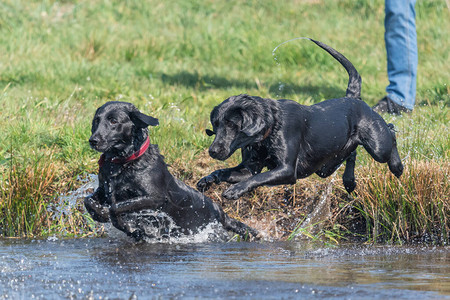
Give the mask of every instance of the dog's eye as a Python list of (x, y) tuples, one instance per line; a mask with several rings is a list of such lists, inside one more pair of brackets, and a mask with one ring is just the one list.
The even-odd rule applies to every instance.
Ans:
[(230, 127), (234, 127), (235, 125), (232, 121), (226, 120), (225, 121), (225, 126)]
[(114, 125), (118, 123), (118, 121), (116, 119), (112, 118), (110, 118), (109, 121), (111, 125)]

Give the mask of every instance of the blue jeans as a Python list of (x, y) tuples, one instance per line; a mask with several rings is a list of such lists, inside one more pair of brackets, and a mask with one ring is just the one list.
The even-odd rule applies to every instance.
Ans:
[(389, 83), (386, 89), (387, 95), (391, 100), (398, 104), (411, 110), (413, 109), (415, 103), (418, 56), (417, 49), (417, 38), (415, 22), (415, 4), (416, 0), (385, 0), (385, 41), (387, 56), (387, 68)]

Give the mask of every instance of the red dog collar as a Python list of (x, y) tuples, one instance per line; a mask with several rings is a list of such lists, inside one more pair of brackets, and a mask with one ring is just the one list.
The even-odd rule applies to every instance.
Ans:
[[(114, 158), (110, 160), (112, 163), (119, 164), (123, 164), (134, 160), (138, 158), (144, 154), (148, 148), (150, 144), (150, 141), (148, 136), (146, 140), (142, 145), (141, 148), (133, 154), (127, 158)], [(99, 167), (100, 167), (104, 164), (106, 159), (104, 154), (102, 154), (98, 162)]]

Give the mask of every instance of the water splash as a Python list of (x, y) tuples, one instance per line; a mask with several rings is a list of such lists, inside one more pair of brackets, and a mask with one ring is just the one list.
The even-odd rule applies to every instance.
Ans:
[(298, 38), (294, 38), (283, 42), (277, 46), (272, 50), (272, 57), (273, 55), (275, 62), (276, 60), (277, 64), (279, 64), (276, 56), (275, 55), (276, 50), (283, 45), (292, 41), (297, 40), (303, 39), (307, 40), (311, 40), (309, 38), (305, 37), (296, 37)]
[(76, 226), (74, 223), (80, 215), (86, 214), (84, 206), (84, 198), (94, 192), (94, 191), (98, 186), (98, 175), (90, 174), (84, 178), (78, 177), (77, 180), (82, 183), (84, 183), (81, 187), (74, 191), (59, 195), (55, 202), (47, 206), (47, 209), (52, 219), (58, 227), (56, 233), (52, 229), (53, 234), (46, 239), (51, 242), (58, 241), (60, 236), (82, 236), (86, 234), (89, 235), (95, 234), (103, 232), (103, 226), (94, 223), (89, 219), (85, 221), (89, 224), (88, 228), (84, 226)]
[[(331, 210), (330, 195), (332, 195), (332, 190), (336, 176), (337, 172), (332, 174), (331, 179), (322, 193), (317, 203), (315, 204), (314, 209), (307, 217), (298, 227), (295, 231), (290, 237), (300, 239), (305, 236), (305, 232), (309, 233), (313, 233), (318, 231), (323, 226), (323, 222), (327, 220), (331, 215)], [(342, 167), (340, 166), (338, 169)]]
[(83, 199), (94, 191), (98, 186), (98, 176), (93, 174), (89, 174), (86, 178), (77, 178), (80, 182), (85, 183), (81, 187), (74, 191), (69, 192), (67, 195), (62, 195), (58, 198), (58, 202), (54, 205), (47, 208), (47, 212), (48, 211), (52, 213), (52, 219), (55, 220), (61, 219), (65, 215), (70, 215), (79, 203), (79, 199)]
[(217, 242), (230, 240), (230, 238), (226, 230), (223, 229), (222, 225), (217, 222), (210, 223), (205, 226), (196, 233), (189, 231), (183, 231), (173, 220), (169, 215), (163, 212), (151, 210), (142, 210), (142, 211), (124, 214), (122, 217), (130, 231), (131, 232), (140, 231), (144, 241), (148, 243), (170, 243), (168, 244), (179, 243), (181, 244), (192, 243)]
[[(163, 212), (151, 210), (140, 210), (142, 211), (123, 214), (122, 217), (129, 228), (130, 232), (140, 231), (143, 238), (147, 243), (177, 243), (184, 244), (188, 243), (221, 242), (230, 240), (230, 236), (220, 223), (216, 222), (208, 224), (195, 233), (189, 231), (183, 232), (175, 223), (171, 217)], [(78, 180), (85, 183), (80, 188), (65, 195), (60, 196), (56, 205), (48, 208), (48, 211), (52, 212), (53, 219), (59, 219), (72, 214), (74, 210), (81, 205), (83, 210), (82, 200), (93, 192), (97, 188), (99, 184), (97, 175), (91, 174), (84, 179), (78, 178)], [(105, 232), (108, 237), (116, 239), (130, 239), (125, 234), (114, 227), (110, 223), (102, 224), (100, 232)], [(57, 237), (53, 236), (47, 240), (52, 241), (57, 240)]]
[[(281, 65), (279, 61), (278, 62), (278, 57), (276, 56), (276, 52), (278, 48), (287, 43), (297, 40), (304, 39), (309, 40), (309, 38), (305, 37), (297, 37), (283, 42), (275, 47), (272, 51), (272, 55), (274, 60), (275, 60), (277, 66), (280, 70)], [(280, 95), (283, 95), (284, 90), (286, 86), (285, 84), (280, 81), (279, 80), (278, 87), (278, 92), (280, 93), (277, 93), (276, 98), (280, 98)]]

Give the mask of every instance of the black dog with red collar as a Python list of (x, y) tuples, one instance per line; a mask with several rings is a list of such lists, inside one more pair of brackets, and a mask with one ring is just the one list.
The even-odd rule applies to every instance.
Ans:
[[(109, 102), (97, 109), (92, 125), (92, 134), (89, 140), (91, 147), (95, 150), (103, 153), (99, 162), (99, 186), (96, 191), (85, 199), (85, 206), (95, 221), (104, 222), (111, 221), (115, 227), (138, 240), (146, 236), (146, 232), (136, 225), (136, 220), (129, 222), (131, 215), (150, 210), (159, 213), (163, 213), (172, 219), (174, 228), (159, 228), (160, 232), (165, 232), (170, 236), (188, 235), (197, 233), (211, 223), (217, 223), (222, 225), (224, 229), (229, 230), (244, 236), (250, 233), (256, 237), (257, 232), (246, 225), (231, 218), (223, 212), (222, 208), (204, 195), (175, 178), (170, 174), (157, 146), (150, 143), (147, 126), (158, 126), (158, 120), (142, 113), (132, 104), (124, 102)], [(168, 226), (163, 221), (156, 226)]]

